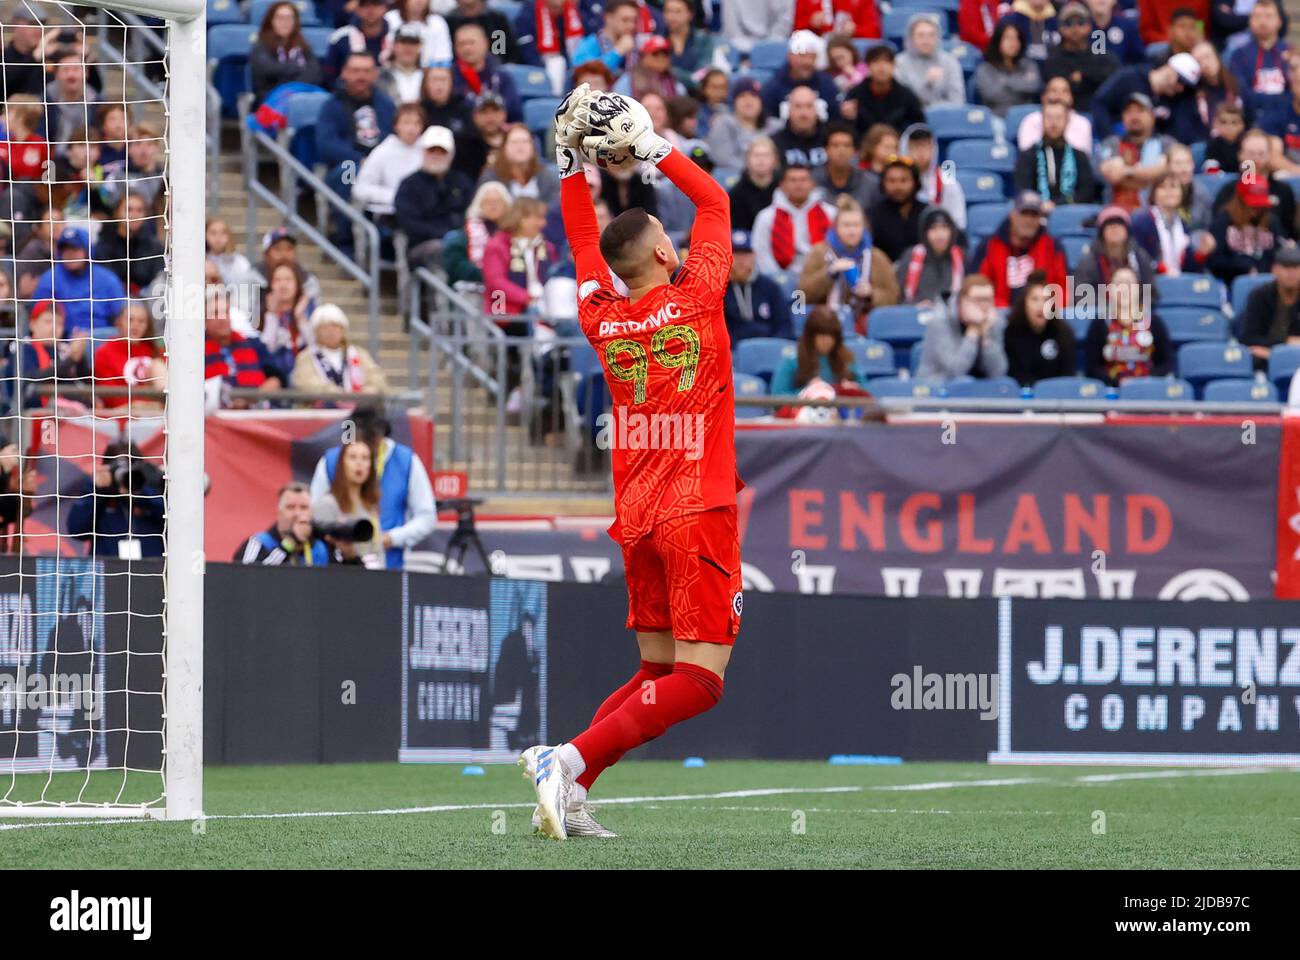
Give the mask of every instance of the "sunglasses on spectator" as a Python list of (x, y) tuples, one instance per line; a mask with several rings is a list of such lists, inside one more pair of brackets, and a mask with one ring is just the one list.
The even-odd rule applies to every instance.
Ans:
[(1066, 27), (1074, 27), (1086, 25), (1088, 21), (1086, 19), (1077, 17), (1072, 17), (1061, 21), (1061, 26)]

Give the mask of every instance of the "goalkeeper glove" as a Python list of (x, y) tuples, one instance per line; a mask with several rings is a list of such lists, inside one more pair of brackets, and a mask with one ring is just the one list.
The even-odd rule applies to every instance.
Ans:
[(556, 159), (559, 177), (562, 180), (570, 176), (583, 173), (584, 158), (578, 149), (560, 143), (557, 135), (556, 152)]
[(587, 100), (593, 95), (589, 84), (585, 82), (572, 90), (563, 100), (556, 111), (554, 122), (556, 143), (575, 148), (580, 147), (584, 136), (589, 132)]

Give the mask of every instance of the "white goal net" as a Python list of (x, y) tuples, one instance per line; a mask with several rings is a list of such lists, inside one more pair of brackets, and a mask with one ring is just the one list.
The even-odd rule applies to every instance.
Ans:
[(103, 7), (23, 0), (0, 3), (0, 816), (193, 817), (201, 815), (203, 346), (204, 64), (202, 0), (146, 0)]

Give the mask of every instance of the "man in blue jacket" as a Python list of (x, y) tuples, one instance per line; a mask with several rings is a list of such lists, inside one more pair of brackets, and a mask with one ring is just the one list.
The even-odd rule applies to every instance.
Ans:
[(112, 326), (125, 306), (126, 293), (120, 280), (108, 267), (91, 262), (89, 237), (85, 230), (67, 226), (59, 234), (55, 246), (60, 260), (40, 277), (31, 298), (33, 302), (53, 300), (62, 308), (65, 320), (65, 337), (96, 328)]
[(473, 197), (475, 189), (474, 181), (461, 171), (453, 168), (456, 146), (451, 132), (446, 127), (429, 127), (418, 142), (424, 151), (422, 166), (400, 183), (393, 202), (399, 227), (407, 237), (411, 266), (423, 265), (433, 269), (441, 268), (442, 240), (448, 232), (463, 226), (465, 213)]
[(1231, 53), (1227, 66), (1236, 79), (1248, 125), (1255, 122), (1256, 117), (1284, 105), (1288, 98), (1286, 68), (1291, 46), (1281, 37), (1282, 18), (1277, 0), (1258, 0), (1249, 15), (1250, 39)]
[(1130, 99), (1135, 94), (1142, 94), (1151, 102), (1155, 115), (1157, 131), (1183, 142), (1192, 142), (1205, 137), (1194, 135), (1198, 128), (1203, 130), (1194, 90), (1200, 78), (1200, 66), (1191, 54), (1180, 53), (1160, 67), (1134, 66), (1124, 68), (1112, 75), (1092, 96), (1091, 107), (1094, 140), (1099, 143), (1119, 131), (1117, 126)]
[(733, 236), (733, 261), (728, 285), (724, 299), (724, 317), (733, 344), (747, 338), (764, 337), (794, 338), (790, 306), (780, 286), (771, 278), (756, 271), (756, 261), (750, 234), (746, 231), (734, 231)]
[(522, 102), (513, 78), (500, 68), (498, 60), (490, 54), (488, 38), (482, 26), (474, 22), (465, 22), (456, 28), (453, 39), (455, 60), (453, 66), (453, 90), (479, 98), (489, 92), (498, 94), (506, 107), (507, 119), (511, 123), (523, 121)]
[[(376, 62), (370, 53), (362, 51), (348, 55), (338, 84), (332, 97), (324, 103), (317, 120), (316, 139), (319, 158), (330, 168), (325, 180), (328, 186), (345, 200), (350, 199), (351, 186), (364, 158), (392, 132), (396, 109), (391, 99), (376, 86), (378, 74)], [(334, 243), (345, 247), (351, 245), (350, 232), (337, 217), (334, 227)]]
[(389, 36), (389, 26), (385, 18), (387, 8), (384, 0), (358, 0), (355, 14), (348, 23), (335, 30), (330, 36), (328, 49), (323, 66), (327, 85), (339, 78), (349, 55), (356, 52), (369, 52), (377, 63), (382, 59)]
[(821, 117), (822, 121), (838, 118), (840, 93), (834, 81), (826, 72), (818, 71), (816, 66), (821, 42), (811, 31), (802, 30), (796, 32), (791, 38), (788, 49), (786, 65), (764, 85), (761, 95), (765, 112), (770, 116), (780, 116), (781, 106), (796, 87), (804, 86), (813, 89), (827, 106), (827, 116)]

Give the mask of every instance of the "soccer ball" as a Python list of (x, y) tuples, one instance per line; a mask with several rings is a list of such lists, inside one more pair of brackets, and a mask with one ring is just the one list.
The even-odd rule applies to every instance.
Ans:
[(591, 150), (585, 144), (582, 153), (587, 159), (600, 168), (615, 173), (622, 173), (636, 169), (640, 162), (631, 152), (629, 148), (611, 148), (601, 145)]

